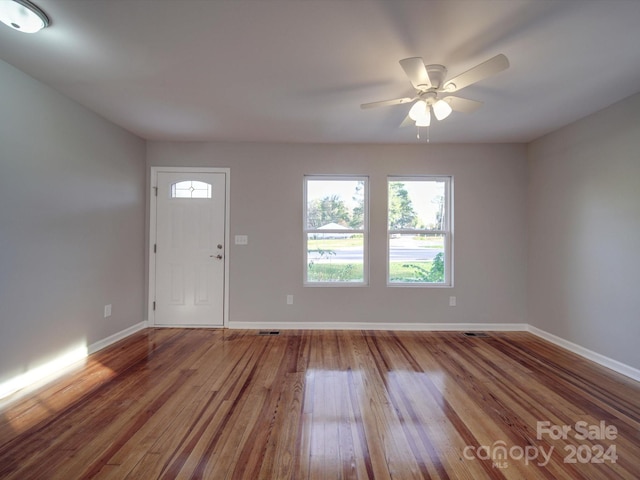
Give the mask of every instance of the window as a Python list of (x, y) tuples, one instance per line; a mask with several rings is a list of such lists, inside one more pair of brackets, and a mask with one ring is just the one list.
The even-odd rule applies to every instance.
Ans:
[(305, 284), (321, 286), (350, 285), (366, 285), (368, 277), (367, 255), (368, 241), (368, 177), (349, 177), (306, 176), (304, 184), (304, 222)]
[(171, 198), (211, 198), (211, 185), (207, 183), (199, 181), (192, 181), (189, 180), (171, 184)]
[(451, 176), (432, 176), (430, 177), (388, 177), (388, 284), (406, 286), (452, 286), (451, 186)]

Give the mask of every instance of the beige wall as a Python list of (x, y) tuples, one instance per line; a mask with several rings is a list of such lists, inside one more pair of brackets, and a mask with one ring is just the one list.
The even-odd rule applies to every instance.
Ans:
[(635, 368), (640, 368), (640, 212), (640, 93), (534, 142), (529, 147), (528, 223), (529, 227), (528, 322), (536, 327)]
[[(204, 166), (231, 167), (231, 235), (246, 234), (250, 238), (247, 246), (230, 245), (230, 322), (293, 323), (301, 325), (320, 322), (427, 323), (525, 323), (526, 205), (525, 201), (526, 173), (525, 147), (521, 145), (421, 145), (401, 146), (187, 143), (149, 142), (147, 166)], [(449, 174), (454, 176), (455, 256), (454, 288), (388, 288), (385, 280), (386, 218), (386, 176), (411, 174)], [(304, 174), (346, 174), (369, 175), (370, 182), (370, 286), (342, 288), (303, 287), (302, 200)], [(450, 295), (457, 296), (458, 307), (448, 307)], [(294, 305), (286, 306), (286, 294), (294, 294)]]
[[(0, 82), (4, 92), (0, 97), (0, 383), (46, 363), (76, 347), (85, 347), (143, 321), (144, 259), (145, 143), (0, 60)], [(112, 316), (105, 320), (103, 313), (105, 304), (112, 304)]]

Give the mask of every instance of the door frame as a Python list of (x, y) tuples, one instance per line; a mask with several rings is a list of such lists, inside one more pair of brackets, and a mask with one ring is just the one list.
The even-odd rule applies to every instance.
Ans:
[[(166, 167), (150, 166), (149, 205), (148, 258), (148, 289), (147, 322), (149, 327), (156, 327), (155, 320), (155, 307), (154, 309), (156, 286), (156, 268), (154, 246), (156, 244), (157, 220), (157, 174), (162, 172), (171, 173), (223, 173), (225, 177), (225, 226), (224, 239), (225, 243), (223, 291), (223, 328), (227, 328), (229, 319), (229, 281), (230, 223), (229, 219), (230, 205), (230, 168), (210, 167)], [(202, 326), (198, 328), (222, 328), (219, 326)], [(158, 327), (167, 327), (165, 324)]]

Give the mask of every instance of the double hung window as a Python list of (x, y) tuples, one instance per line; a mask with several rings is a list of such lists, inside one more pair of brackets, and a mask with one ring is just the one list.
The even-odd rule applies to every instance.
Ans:
[(361, 176), (306, 176), (304, 183), (304, 216), (305, 284), (321, 286), (355, 286), (366, 285), (368, 281), (368, 178)]
[(388, 235), (388, 284), (398, 286), (452, 286), (452, 263), (451, 198), (452, 182), (449, 176), (409, 177), (388, 177), (388, 209), (387, 213)]

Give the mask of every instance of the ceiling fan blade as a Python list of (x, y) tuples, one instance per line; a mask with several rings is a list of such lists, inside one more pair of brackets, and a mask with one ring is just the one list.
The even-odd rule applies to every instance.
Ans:
[(444, 86), (444, 90), (448, 92), (455, 92), (504, 70), (509, 67), (509, 62), (506, 56), (502, 54), (500, 54), (447, 81)]
[(455, 111), (467, 113), (471, 113), (479, 108), (483, 105), (483, 102), (463, 98), (455, 96), (448, 96), (443, 98), (452, 108)]
[(412, 57), (404, 59), (399, 62), (413, 86), (417, 90), (426, 90), (432, 87), (432, 85), (423, 60), (421, 57)]
[(414, 99), (407, 97), (403, 97), (403, 98), (374, 102), (369, 103), (361, 104), (361, 108), (364, 109), (373, 108), (383, 106), (389, 106), (403, 104), (408, 103), (414, 100)]
[(399, 126), (399, 128), (401, 128), (409, 126), (415, 126), (415, 120), (411, 119), (411, 118), (408, 114), (403, 121)]

